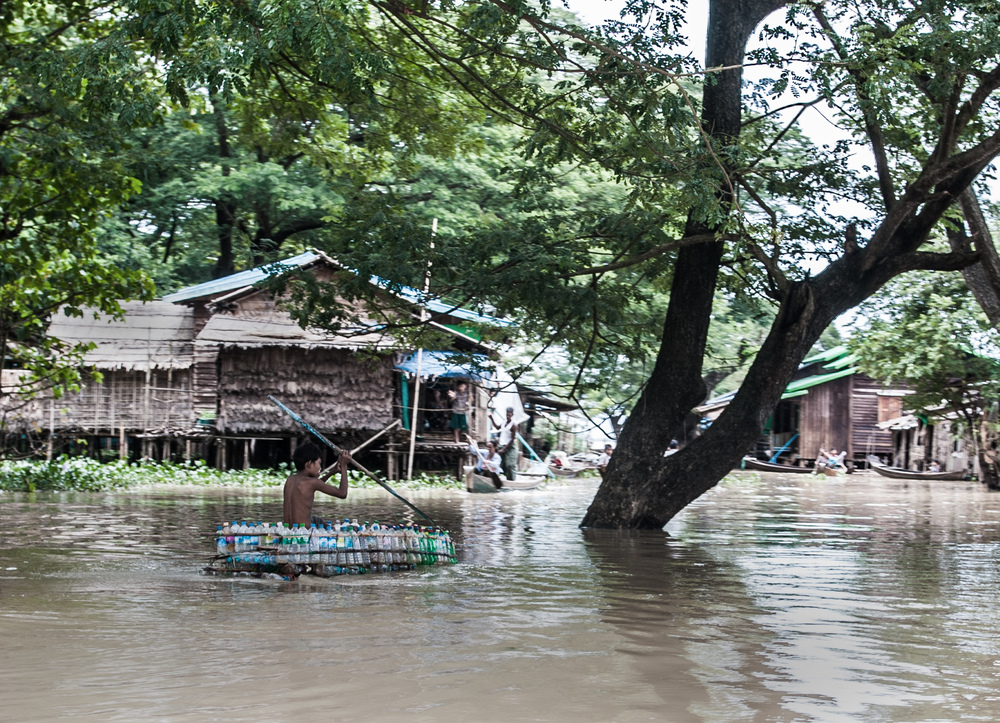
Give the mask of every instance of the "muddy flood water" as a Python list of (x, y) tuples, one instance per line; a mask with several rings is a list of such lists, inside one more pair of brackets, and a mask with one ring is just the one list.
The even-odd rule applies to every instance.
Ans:
[[(278, 519), (281, 501), (277, 490), (159, 489), (116, 494), (0, 495), (0, 721), (56, 720), (381, 721), (994, 721), (1000, 719), (1000, 496), (967, 482), (907, 482), (857, 474), (843, 479), (764, 474), (724, 482), (657, 533), (582, 532), (576, 527), (597, 487), (592, 481), (496, 495), (471, 495), (461, 491), (412, 493), (413, 501), (451, 530), (459, 545), (460, 564), (411, 572), (285, 582), (207, 577), (199, 571), (214, 550), (214, 527), (224, 519)], [(405, 509), (382, 491), (354, 491), (348, 501), (317, 500), (317, 510), (391, 522)]]

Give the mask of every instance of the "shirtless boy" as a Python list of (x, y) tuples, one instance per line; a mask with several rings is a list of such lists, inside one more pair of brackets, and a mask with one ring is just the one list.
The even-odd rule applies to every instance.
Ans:
[(293, 459), (297, 472), (286, 480), (284, 487), (283, 522), (288, 525), (297, 523), (307, 525), (313, 522), (320, 524), (322, 519), (312, 515), (313, 497), (317, 491), (345, 500), (348, 495), (348, 466), (351, 454), (344, 449), (338, 458), (337, 469), (340, 473), (340, 483), (338, 488), (328, 484), (319, 478), (322, 465), (322, 456), (318, 447), (308, 442), (297, 447), (293, 454)]

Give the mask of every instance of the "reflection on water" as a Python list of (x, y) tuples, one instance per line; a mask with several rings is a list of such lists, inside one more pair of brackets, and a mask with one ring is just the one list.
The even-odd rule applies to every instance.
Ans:
[[(970, 483), (896, 481), (857, 475), (843, 479), (766, 476), (730, 481), (709, 493), (659, 533), (581, 532), (576, 526), (596, 488), (593, 481), (497, 495), (438, 492), (414, 493), (415, 502), (454, 532), (462, 564), (413, 572), (288, 583), (204, 577), (198, 571), (211, 551), (215, 525), (225, 518), (277, 519), (281, 500), (276, 491), (162, 490), (125, 494), (0, 496), (0, 634), (6, 663), (0, 669), (3, 721), (65, 718), (259, 721), (408, 718), (414, 720), (919, 721), (1000, 719), (1000, 615), (997, 611), (1000, 498)], [(400, 506), (379, 491), (361, 491), (329, 510), (387, 522), (401, 514)]]

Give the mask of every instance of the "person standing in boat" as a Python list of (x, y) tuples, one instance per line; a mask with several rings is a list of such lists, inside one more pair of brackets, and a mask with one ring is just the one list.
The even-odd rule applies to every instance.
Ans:
[(502, 470), (508, 481), (512, 481), (516, 479), (518, 459), (517, 437), (518, 431), (518, 425), (513, 421), (514, 411), (513, 407), (506, 407), (506, 418), (503, 424), (498, 425), (491, 417), (491, 423), (499, 432), (497, 447), (502, 459)]
[(346, 499), (348, 495), (348, 465), (351, 459), (349, 451), (343, 450), (338, 459), (336, 471), (340, 472), (340, 482), (337, 488), (320, 479), (322, 464), (322, 455), (320, 449), (309, 441), (296, 448), (293, 454), (293, 462), (297, 471), (285, 481), (283, 493), (283, 522), (287, 525), (295, 524), (308, 525), (314, 523), (318, 525), (323, 524), (323, 518), (312, 514), (314, 495), (317, 491), (341, 499)]
[(469, 407), (469, 395), (467, 385), (464, 381), (458, 383), (456, 389), (448, 391), (448, 396), (451, 401), (451, 417), (450, 426), (453, 431), (454, 440), (457, 444), (460, 440), (460, 434), (468, 432), (468, 422), (467, 418)]

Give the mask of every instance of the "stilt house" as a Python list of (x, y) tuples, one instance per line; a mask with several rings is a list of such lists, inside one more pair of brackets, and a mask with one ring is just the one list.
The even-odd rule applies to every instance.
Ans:
[[(290, 459), (291, 451), (304, 435), (300, 427), (267, 398), (272, 394), (341, 445), (351, 449), (386, 429), (376, 450), (372, 444), (365, 451), (394, 478), (404, 466), (414, 383), (399, 367), (405, 356), (394, 339), (360, 309), (361, 326), (335, 334), (301, 327), (263, 283), (273, 274), (289, 269), (304, 270), (322, 281), (347, 271), (319, 252), (307, 252), (270, 267), (262, 267), (183, 289), (156, 302), (125, 304), (125, 319), (56, 317), (49, 332), (68, 342), (88, 341), (94, 345), (84, 362), (103, 373), (103, 384), (89, 383), (78, 393), (34, 405), (35, 427), (52, 432), (62, 443), (85, 438), (92, 452), (159, 459), (201, 457), (222, 468), (272, 465)], [(432, 324), (451, 338), (450, 352), (495, 356), (491, 350), (465, 332), (467, 324), (505, 324), (505, 322), (433, 301), (423, 304)], [(438, 458), (451, 459), (444, 468), (454, 468), (465, 455), (465, 444), (453, 444), (451, 433), (429, 434), (421, 432), (414, 455), (442, 468)], [(488, 397), (481, 385), (473, 384), (470, 396), (472, 424), (485, 430)], [(450, 387), (456, 379), (476, 382), (473, 372), (461, 370), (436, 388)], [(413, 291), (412, 314), (417, 318), (422, 311)]]
[[(848, 450), (846, 459), (860, 467), (869, 453), (886, 458), (894, 453), (893, 433), (879, 424), (902, 416), (904, 397), (909, 393), (905, 386), (884, 384), (859, 372), (855, 364), (857, 358), (842, 346), (805, 358), (770, 418), (754, 450), (747, 450), (759, 458), (794, 464), (809, 464), (817, 458), (820, 449)], [(718, 417), (734, 396), (734, 392), (710, 400), (698, 408), (706, 424)]]

